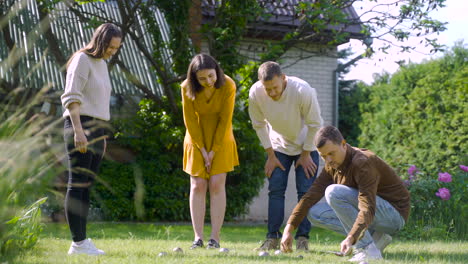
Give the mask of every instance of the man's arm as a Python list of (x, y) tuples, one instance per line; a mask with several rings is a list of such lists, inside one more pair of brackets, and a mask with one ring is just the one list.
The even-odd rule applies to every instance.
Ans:
[(259, 138), (261, 143), (265, 150), (266, 149), (271, 148), (271, 144), (268, 131), (267, 122), (265, 117), (259, 106), (254, 94), (251, 92), (249, 96), (249, 105), (248, 109), (250, 118), (252, 123), (252, 125), (257, 134), (258, 138)]
[(300, 98), (299, 96), (300, 104), (300, 108), (301, 114), (304, 119), (304, 123), (308, 129), (305, 141), (303, 145), (303, 151), (311, 151), (315, 149), (313, 141), (316, 133), (320, 128), (323, 124), (321, 113), (315, 89), (306, 84), (308, 86), (301, 89)]
[(284, 252), (292, 252), (292, 232), (297, 228), (304, 218), (308, 213), (311, 207), (314, 205), (323, 197), (326, 187), (333, 183), (332, 177), (323, 169), (319, 177), (315, 181), (307, 192), (301, 199), (294, 209), (283, 232), (281, 244), (281, 250)]
[(323, 121), (320, 115), (320, 110), (315, 89), (311, 88), (306, 82), (305, 87), (301, 90), (299, 96), (299, 100), (301, 115), (304, 119), (304, 123), (307, 128), (307, 133), (305, 141), (303, 145), (303, 150), (299, 158), (296, 163), (296, 168), (302, 166), (304, 170), (306, 177), (309, 178), (313, 176), (318, 168), (318, 164), (315, 164), (310, 156), (310, 152), (315, 149), (313, 143), (315, 135), (322, 125)]

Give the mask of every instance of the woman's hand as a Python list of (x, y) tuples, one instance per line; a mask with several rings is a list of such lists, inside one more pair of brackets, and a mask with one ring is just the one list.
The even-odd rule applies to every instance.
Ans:
[(74, 132), (74, 140), (75, 148), (77, 148), (80, 153), (85, 153), (87, 152), (87, 148), (88, 142), (84, 132), (82, 129), (81, 129)]
[(207, 172), (210, 173), (211, 169), (212, 162), (215, 154), (214, 151), (211, 151), (208, 153), (205, 148), (202, 148), (201, 151), (204, 161), (205, 167)]
[(207, 165), (209, 166), (206, 166), (208, 174), (209, 172), (210, 174), (212, 164), (214, 157), (215, 153), (214, 151), (210, 151), (208, 154), (208, 160)]

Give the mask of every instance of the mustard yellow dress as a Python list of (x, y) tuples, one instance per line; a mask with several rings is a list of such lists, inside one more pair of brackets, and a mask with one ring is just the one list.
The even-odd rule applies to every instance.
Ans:
[[(221, 88), (215, 89), (212, 97), (208, 100), (201, 93), (196, 95), (194, 101), (187, 96), (187, 81), (184, 81), (181, 86), (183, 114), (186, 130), (184, 142), (183, 170), (190, 175), (208, 179), (213, 175), (233, 171), (235, 166), (239, 165), (237, 148), (232, 128), (232, 119), (234, 108), (236, 89), (235, 83), (229, 76), (225, 75), (226, 82)], [(204, 146), (208, 153), (212, 150), (215, 152), (210, 173), (207, 173), (201, 151)]]

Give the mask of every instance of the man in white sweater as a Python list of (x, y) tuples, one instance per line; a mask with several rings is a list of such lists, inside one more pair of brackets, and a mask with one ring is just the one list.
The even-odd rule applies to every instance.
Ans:
[[(285, 194), (287, 186), (289, 170), (293, 163), (295, 164), (296, 185), (298, 201), (310, 187), (315, 179), (319, 161), (319, 157), (313, 141), (315, 135), (322, 125), (322, 119), (315, 89), (311, 87), (308, 83), (301, 79), (283, 74), (280, 65), (275, 62), (265, 62), (259, 67), (258, 74), (259, 81), (252, 86), (249, 93), (249, 112), (253, 127), (268, 155), (265, 167), (265, 173), (269, 182), (268, 225), (268, 231), (265, 242), (256, 250), (267, 250), (278, 249), (282, 234), (280, 230), (284, 218)], [(301, 223), (295, 236), (297, 250), (308, 250), (308, 240), (311, 223), (305, 218)]]

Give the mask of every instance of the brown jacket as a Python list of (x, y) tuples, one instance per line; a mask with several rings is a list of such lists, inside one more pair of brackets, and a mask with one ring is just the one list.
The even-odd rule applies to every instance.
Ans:
[(348, 235), (353, 237), (353, 243), (357, 242), (362, 236), (372, 222), (375, 215), (376, 201), (376, 195), (377, 195), (389, 202), (400, 214), (407, 221), (410, 209), (410, 195), (403, 183), (392, 168), (376, 155), (372, 152), (366, 149), (355, 148), (347, 144), (347, 149), (344, 161), (338, 169), (334, 169), (328, 166), (323, 169), (320, 175), (296, 206), (287, 223), (297, 228), (302, 220), (307, 214), (310, 208), (314, 205), (324, 196), (325, 190), (330, 184), (342, 184), (359, 190), (358, 202), (359, 212), (356, 220)]

